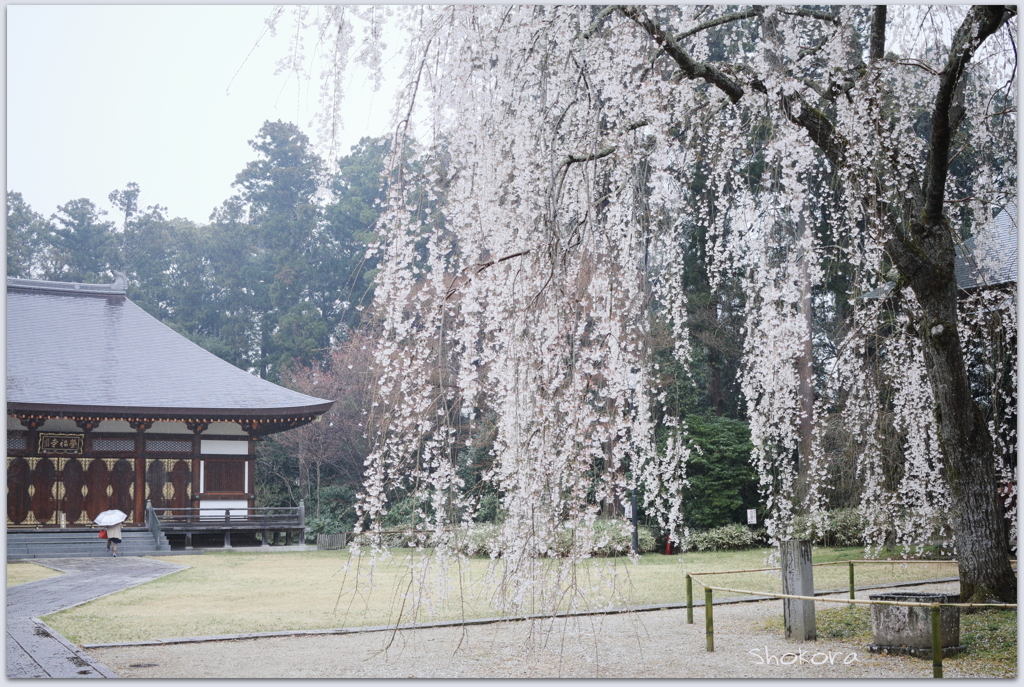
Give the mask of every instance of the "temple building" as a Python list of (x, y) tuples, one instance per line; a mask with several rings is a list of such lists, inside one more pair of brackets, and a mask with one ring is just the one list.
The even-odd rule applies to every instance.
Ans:
[(126, 297), (123, 275), (112, 284), (100, 285), (7, 278), (7, 530), (89, 526), (98, 512), (117, 508), (128, 514), (128, 524), (145, 524), (147, 500), (154, 508), (249, 509), (255, 506), (254, 472), (256, 442), (263, 437), (312, 422), (329, 409), (333, 401), (303, 395), (254, 376), (213, 355), (155, 319)]

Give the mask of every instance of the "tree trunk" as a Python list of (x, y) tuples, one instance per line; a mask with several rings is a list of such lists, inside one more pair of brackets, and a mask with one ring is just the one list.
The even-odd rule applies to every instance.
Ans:
[(308, 502), (310, 497), (310, 481), (309, 460), (305, 450), (300, 448), (297, 461), (298, 462), (299, 474), (300, 498), (304, 501)]
[[(810, 462), (813, 445), (814, 411), (813, 330), (813, 311), (811, 289), (811, 282), (808, 265), (809, 255), (805, 252), (800, 259), (800, 279), (801, 297), (799, 307), (806, 333), (797, 362), (798, 370), (800, 407), (799, 434), (799, 462), (801, 475), (805, 475)], [(802, 217), (800, 221), (801, 236), (808, 230)]]
[(1001, 514), (997, 506), (995, 458), (988, 426), (972, 397), (957, 324), (957, 295), (953, 261), (954, 251), (951, 228), (943, 221), (929, 226), (919, 222), (911, 228), (909, 237), (889, 241), (889, 253), (914, 292), (922, 309), (922, 317), (917, 326), (934, 401), (942, 457), (950, 492), (952, 524), (956, 539), (962, 602), (983, 602), (997, 599), (1011, 604), (1016, 601), (1016, 576), (1010, 564)]
[(997, 599), (1011, 603), (1016, 601), (1016, 577), (1011, 567), (996, 496), (997, 484), (992, 440), (985, 421), (972, 396), (957, 325), (957, 288), (955, 276), (953, 232), (944, 216), (946, 186), (952, 142), (962, 120), (962, 108), (958, 106), (965, 70), (979, 45), (1014, 14), (1016, 9), (1002, 6), (973, 6), (954, 36), (946, 66), (942, 72), (932, 114), (930, 145), (924, 176), (923, 193), (918, 199), (916, 217), (908, 226), (893, 224), (893, 238), (886, 243), (887, 251), (917, 297), (923, 313), (918, 327), (933, 397), (943, 463), (949, 488), (960, 573), (961, 599), (966, 602), (981, 602)]

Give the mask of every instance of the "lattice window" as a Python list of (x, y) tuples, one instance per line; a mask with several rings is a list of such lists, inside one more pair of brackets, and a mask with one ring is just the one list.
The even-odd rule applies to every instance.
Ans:
[(152, 452), (191, 452), (192, 448), (192, 441), (159, 440), (146, 440), (146, 450)]
[(134, 439), (94, 439), (92, 443), (92, 447), (94, 451), (126, 451), (134, 451), (135, 447), (135, 443)]
[(27, 443), (25, 436), (7, 436), (7, 448), (10, 450), (22, 450), (26, 449)]

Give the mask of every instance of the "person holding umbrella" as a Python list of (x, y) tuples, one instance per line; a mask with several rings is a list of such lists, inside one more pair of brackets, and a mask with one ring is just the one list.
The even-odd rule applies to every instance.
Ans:
[(117, 557), (117, 549), (122, 540), (122, 527), (121, 523), (127, 518), (127, 514), (117, 509), (101, 512), (93, 521), (105, 530), (108, 547), (108, 551), (111, 547), (113, 552), (113, 557)]
[(105, 527), (107, 534), (107, 540), (112, 549), (112, 553), (113, 557), (117, 557), (118, 546), (121, 542), (122, 526), (120, 522), (116, 524)]

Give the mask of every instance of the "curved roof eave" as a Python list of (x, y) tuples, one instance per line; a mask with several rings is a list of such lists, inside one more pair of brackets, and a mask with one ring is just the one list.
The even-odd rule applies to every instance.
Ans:
[(8, 411), (16, 413), (50, 413), (70, 416), (107, 417), (111, 419), (148, 416), (157, 416), (169, 418), (200, 419), (231, 421), (248, 418), (284, 418), (296, 416), (316, 416), (328, 411), (335, 401), (327, 401), (320, 404), (304, 406), (268, 408), (182, 408), (127, 406), (76, 405), (15, 402), (8, 402)]

